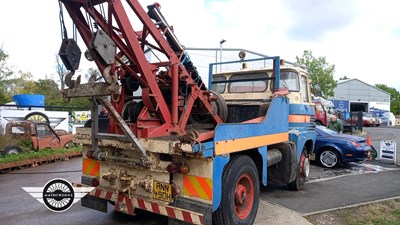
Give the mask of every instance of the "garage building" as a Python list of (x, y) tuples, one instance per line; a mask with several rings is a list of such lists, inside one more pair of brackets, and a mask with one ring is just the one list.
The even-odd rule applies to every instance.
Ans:
[(358, 79), (348, 79), (346, 80), (342, 80), (337, 83), (337, 86), (334, 90), (334, 97), (330, 100), (334, 100), (336, 108), (340, 111), (352, 111), (350, 112), (358, 111), (367, 112), (376, 111), (380, 112), (385, 111), (390, 111), (390, 93), (389, 93), (369, 84), (366, 83)]

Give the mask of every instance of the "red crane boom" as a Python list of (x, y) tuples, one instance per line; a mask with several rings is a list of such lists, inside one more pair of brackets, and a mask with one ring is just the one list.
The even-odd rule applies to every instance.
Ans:
[[(97, 98), (101, 96), (111, 95), (112, 103), (111, 111), (113, 115), (109, 130), (113, 133), (124, 133), (117, 115), (127, 115), (123, 119), (134, 134), (138, 137), (144, 138), (165, 136), (172, 134), (186, 134), (185, 128), (192, 114), (196, 114), (192, 120), (201, 122), (209, 121), (215, 124), (223, 122), (225, 113), (218, 109), (215, 104), (221, 104), (222, 100), (211, 103), (219, 96), (206, 88), (192, 62), (161, 13), (159, 4), (149, 5), (147, 13), (136, 0), (127, 0), (125, 5), (121, 0), (108, 1), (102, 0), (61, 0), (88, 49), (87, 54), (94, 60), (102, 74), (105, 82), (82, 84), (71, 79), (79, 65), (80, 51), (75, 40), (67, 38), (66, 31), (59, 54), (67, 68), (71, 73), (66, 76), (66, 83), (69, 88), (62, 91), (65, 98), (81, 97), (83, 96)], [(142, 24), (142, 30), (135, 30), (127, 10), (131, 9)], [(158, 62), (152, 62), (145, 57), (148, 50), (152, 51), (156, 57), (162, 59)], [(132, 101), (133, 94), (140, 88), (142, 92), (140, 100)]]

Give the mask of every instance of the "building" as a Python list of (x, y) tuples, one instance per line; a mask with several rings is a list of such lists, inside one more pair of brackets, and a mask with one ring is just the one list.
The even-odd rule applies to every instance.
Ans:
[(338, 111), (352, 111), (350, 112), (358, 111), (369, 112), (373, 111), (378, 112), (390, 111), (390, 93), (389, 93), (369, 84), (366, 83), (358, 79), (348, 79), (346, 80), (342, 80), (337, 83), (337, 86), (334, 90), (334, 97), (330, 98), (334, 103)]

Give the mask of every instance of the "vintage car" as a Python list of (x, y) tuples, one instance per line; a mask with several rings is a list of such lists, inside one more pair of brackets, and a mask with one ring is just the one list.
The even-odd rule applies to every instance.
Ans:
[(74, 146), (73, 139), (73, 135), (64, 130), (56, 129), (55, 131), (49, 124), (49, 123), (33, 121), (26, 120), (24, 121), (14, 121), (7, 123), (6, 127), (5, 134), (11, 136), (15, 143), (11, 143), (3, 149), (3, 154), (14, 154), (21, 153), (23, 150), (21, 144), (25, 146), (29, 146), (31, 149), (36, 151), (48, 148), (54, 149), (59, 148), (69, 148)]

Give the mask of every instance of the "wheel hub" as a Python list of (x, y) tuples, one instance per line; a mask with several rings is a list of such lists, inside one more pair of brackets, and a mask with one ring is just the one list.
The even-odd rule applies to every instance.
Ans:
[(242, 205), (246, 200), (246, 188), (241, 184), (239, 184), (236, 189), (235, 200), (238, 205)]
[(243, 220), (243, 219), (247, 218), (250, 213), (253, 206), (254, 200), (254, 187), (252, 181), (252, 179), (249, 174), (243, 174), (239, 179), (235, 187), (235, 209), (236, 215), (239, 219)]
[(324, 152), (321, 157), (321, 160), (322, 164), (328, 167), (331, 167), (335, 165), (337, 161), (337, 159), (336, 155), (332, 152)]
[(308, 177), (310, 172), (310, 162), (308, 158), (306, 158), (304, 162), (304, 167), (303, 165), (304, 170), (303, 168), (303, 173), (305, 177)]

